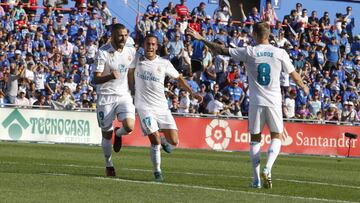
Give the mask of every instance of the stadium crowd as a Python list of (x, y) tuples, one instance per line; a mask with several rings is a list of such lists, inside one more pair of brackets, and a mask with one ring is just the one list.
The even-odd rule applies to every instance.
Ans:
[[(233, 61), (228, 57), (211, 53), (202, 42), (192, 39), (186, 29), (191, 27), (210, 40), (227, 47), (240, 47), (256, 44), (251, 37), (253, 22), (266, 21), (272, 26), (272, 32), (270, 41), (273, 45), (287, 50), (297, 70), (310, 88), (310, 95), (306, 96), (285, 73), (280, 79), (283, 96), (283, 110), (285, 118), (312, 119), (322, 121), (339, 121), (358, 122), (360, 117), (360, 104), (359, 100), (360, 80), (360, 33), (353, 33), (355, 22), (351, 7), (337, 13), (332, 23), (328, 11), (320, 17), (315, 10), (309, 16), (305, 5), (298, 3), (283, 19), (279, 19), (269, 2), (261, 12), (255, 6), (247, 13), (240, 2), (241, 19), (233, 20), (230, 5), (223, 1), (212, 15), (206, 12), (206, 3), (202, 2), (191, 10), (186, 6), (186, 0), (180, 0), (176, 5), (171, 1), (166, 8), (159, 8), (156, 0), (152, 0), (131, 35), (134, 40), (128, 40), (127, 46), (135, 46), (139, 54), (144, 53), (140, 43), (149, 32), (158, 37), (159, 47), (158, 54), (170, 60), (177, 70), (185, 76), (193, 91), (203, 96), (203, 101), (199, 104), (197, 100), (189, 97), (188, 93), (178, 88), (175, 81), (167, 79), (165, 89), (171, 111), (179, 113), (210, 114), (233, 116), (247, 116), (249, 104), (249, 96), (245, 64)], [(76, 6), (70, 10), (53, 8), (60, 7), (68, 2), (44, 0), (44, 10), (36, 9), (37, 1), (29, 0), (21, 0), (12, 5), (4, 4), (0, 7), (0, 107), (11, 103), (20, 106), (63, 106), (67, 108), (96, 108), (96, 94), (95, 87), (91, 82), (96, 53), (98, 48), (109, 41), (111, 34), (111, 24), (118, 22), (108, 9), (106, 1), (92, 0), (76, 0)]]

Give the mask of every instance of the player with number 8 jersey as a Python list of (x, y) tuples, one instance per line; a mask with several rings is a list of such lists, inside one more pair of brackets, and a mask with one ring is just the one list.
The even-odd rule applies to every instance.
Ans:
[(254, 23), (252, 35), (258, 45), (252, 46), (236, 48), (223, 48), (214, 43), (207, 41), (198, 33), (191, 29), (189, 33), (197, 39), (203, 41), (210, 49), (218, 54), (231, 56), (236, 61), (241, 61), (245, 63), (247, 69), (249, 85), (249, 97), (250, 101), (248, 123), (248, 129), (251, 135), (250, 150), (250, 155), (252, 163), (253, 179), (251, 187), (256, 188), (260, 188), (260, 159), (261, 133), (266, 123), (270, 131), (272, 140), (268, 149), (268, 155), (266, 164), (261, 175), (263, 179), (263, 186), (266, 188), (272, 188), (271, 169), (281, 149), (281, 138), (283, 131), (282, 106), (282, 100), (280, 84), (280, 75), (282, 70), (291, 76), (295, 83), (303, 89), (305, 96), (308, 92), (308, 88), (303, 83), (290, 60), (289, 56), (285, 50), (275, 47), (269, 43), (270, 27), (266, 22)]

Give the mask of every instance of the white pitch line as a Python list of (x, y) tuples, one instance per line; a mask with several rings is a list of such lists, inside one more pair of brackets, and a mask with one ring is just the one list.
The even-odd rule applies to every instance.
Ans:
[[(273, 180), (276, 180), (286, 182), (298, 183), (302, 184), (319, 185), (330, 186), (337, 187), (355, 189), (360, 189), (360, 186), (344, 185), (340, 184), (336, 184), (320, 182), (310, 181), (306, 181), (290, 179), (279, 179), (277, 178)], [(185, 172), (168, 171), (165, 173), (172, 174), (190, 175), (197, 176), (205, 176), (214, 177), (214, 176), (218, 177), (235, 178), (246, 178), (251, 179), (251, 177), (243, 176), (230, 175), (216, 174), (207, 174), (201, 173)], [(76, 165), (74, 164), (60, 164), (62, 165), (54, 164), (39, 163), (35, 165), (48, 166), (66, 167), (81, 168), (89, 168), (98, 169), (102, 169), (105, 167), (95, 166)], [(152, 170), (146, 169), (126, 168), (121, 168), (120, 170), (136, 171), (145, 172), (153, 172)], [(0, 165), (1, 164), (3, 163), (12, 165), (19, 164), (23, 164), (25, 163), (11, 162), (4, 162), (0, 161)], [(34, 164), (29, 164), (32, 165)]]
[(278, 197), (288, 199), (308, 200), (319, 201), (331, 202), (348, 203), (357, 203), (355, 202), (347, 201), (318, 198), (295, 196), (289, 196), (273, 194), (252, 192), (237, 190), (233, 190), (221, 188), (208, 187), (196, 185), (177, 184), (175, 183), (164, 183), (154, 182), (135, 180), (131, 180), (115, 178), (97, 177), (93, 177), (96, 179), (104, 180), (108, 180), (124, 182), (141, 184), (160, 185), (175, 187), (180, 187), (184, 188), (197, 189), (214, 191), (227, 192), (237, 193), (254, 195), (257, 196), (263, 196)]

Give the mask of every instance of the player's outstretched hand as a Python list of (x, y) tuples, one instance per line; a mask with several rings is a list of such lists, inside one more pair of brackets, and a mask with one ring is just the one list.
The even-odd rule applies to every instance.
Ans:
[(203, 38), (198, 32), (193, 29), (194, 28), (189, 27), (188, 30), (188, 34), (189, 34), (194, 37), (194, 38), (198, 40), (202, 40)]
[(112, 76), (113, 74), (114, 79), (118, 79), (120, 76), (120, 72), (118, 71), (112, 71)]
[(306, 84), (303, 88), (304, 95), (307, 96), (309, 93), (308, 85), (307, 87)]

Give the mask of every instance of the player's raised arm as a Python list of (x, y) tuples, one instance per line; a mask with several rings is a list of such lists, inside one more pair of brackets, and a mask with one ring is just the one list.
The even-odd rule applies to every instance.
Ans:
[(306, 87), (308, 86), (304, 84), (299, 74), (295, 71), (294, 71), (289, 74), (294, 81), (297, 85), (298, 86), (303, 89), (305, 96), (308, 95), (309, 91), (308, 87)]
[(195, 38), (197, 40), (202, 41), (205, 45), (209, 47), (209, 48), (214, 54), (225, 55), (230, 56), (229, 49), (230, 48), (226, 48), (216, 43), (208, 41), (204, 38), (197, 32), (193, 29), (189, 27), (188, 30), (188, 34), (189, 34)]
[(182, 75), (178, 75), (180, 76), (177, 78), (178, 84), (179, 82), (179, 87), (185, 90), (190, 93), (191, 97), (192, 97), (198, 100), (198, 101), (202, 101), (202, 97), (200, 95), (196, 94), (195, 95), (191, 88), (186, 81)]

